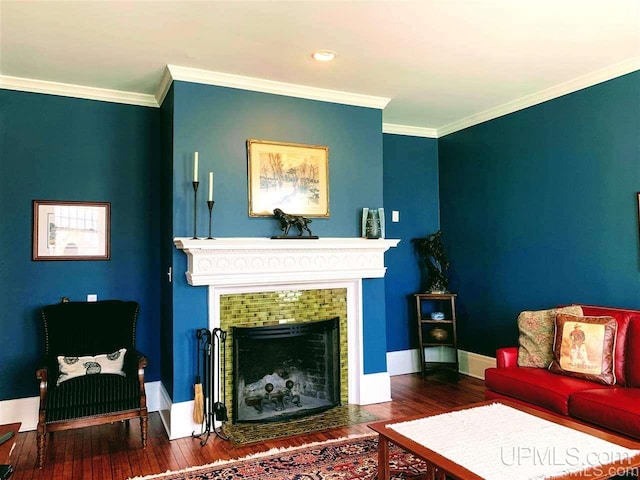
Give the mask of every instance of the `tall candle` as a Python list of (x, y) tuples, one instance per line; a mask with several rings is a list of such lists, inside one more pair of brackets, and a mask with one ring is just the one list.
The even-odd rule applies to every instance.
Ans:
[(198, 181), (198, 152), (195, 152), (194, 157), (194, 163), (193, 180), (194, 182)]
[(209, 173), (209, 182), (208, 199), (209, 201), (213, 201), (213, 173), (211, 170)]

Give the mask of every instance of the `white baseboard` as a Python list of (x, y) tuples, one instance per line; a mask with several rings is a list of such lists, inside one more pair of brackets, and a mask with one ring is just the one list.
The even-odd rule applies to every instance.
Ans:
[[(420, 366), (419, 349), (412, 349), (387, 353), (387, 364), (390, 376), (421, 372)], [(458, 350), (458, 355), (459, 369), (460, 373), (484, 380), (484, 372), (486, 368), (496, 367), (496, 359), (494, 358), (462, 350)], [(443, 352), (439, 351), (431, 352), (431, 361), (443, 360), (443, 358), (434, 358), (443, 355)]]
[(172, 401), (170, 397), (163, 384), (160, 382), (159, 392), (160, 394), (160, 404), (158, 412), (159, 412), (161, 420), (164, 426), (165, 430), (170, 438), (171, 414), (171, 409)]
[(152, 412), (159, 411), (161, 402), (160, 399), (160, 389), (162, 384), (161, 381), (156, 381), (152, 382), (145, 382), (145, 386), (147, 406), (147, 411)]
[[(20, 431), (28, 431), (37, 429), (39, 402), (39, 396), (0, 401), (0, 424), (16, 423), (20, 421), (21, 425)], [(160, 391), (161, 381), (154, 382), (146, 382), (145, 387), (147, 398), (147, 405), (148, 411), (158, 411), (160, 404)]]
[(415, 373), (420, 371), (420, 365), (419, 350), (417, 349), (391, 352), (387, 352), (387, 367), (389, 375), (391, 376)]
[(194, 400), (185, 402), (173, 403), (169, 395), (161, 383), (160, 388), (161, 407), (159, 411), (166, 432), (170, 440), (191, 436), (193, 432), (200, 431), (201, 425), (192, 421)]
[(458, 350), (459, 372), (480, 379), (484, 380), (484, 373), (487, 368), (492, 368), (496, 367), (496, 360), (494, 357), (490, 357), (467, 351)]
[(28, 397), (17, 399), (7, 400), (0, 402), (0, 424), (5, 424), (21, 422), (21, 426), (20, 431), (25, 431), (34, 430), (37, 428), (39, 405), (39, 397)]
[(381, 372), (379, 373), (362, 375), (360, 379), (360, 386), (359, 405), (366, 405), (391, 401), (391, 391), (390, 376), (388, 372)]

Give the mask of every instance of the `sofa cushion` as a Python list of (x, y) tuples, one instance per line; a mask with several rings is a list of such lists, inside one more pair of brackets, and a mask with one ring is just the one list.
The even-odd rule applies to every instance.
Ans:
[[(563, 415), (569, 415), (569, 398), (571, 394), (580, 391), (598, 388), (598, 385), (586, 380), (555, 374), (545, 369), (526, 367), (510, 367), (506, 368), (490, 368), (485, 370), (485, 386), (491, 390), (523, 401), (531, 403)], [(612, 388), (602, 385), (603, 389)]]
[(640, 389), (634, 388), (613, 387), (613, 388), (587, 390), (574, 393), (570, 398), (569, 407), (570, 415), (593, 424), (640, 439)]
[(552, 372), (584, 379), (608, 385), (612, 385), (616, 383), (614, 368), (614, 357), (617, 322), (613, 317), (604, 316), (600, 317), (585, 317), (562, 314), (557, 314), (555, 323), (554, 358), (549, 368)]
[(557, 313), (563, 313), (575, 315), (583, 315), (582, 307), (576, 305), (563, 307), (545, 310), (531, 311), (524, 311), (520, 313), (517, 320), (519, 332), (518, 366), (530, 367), (547, 368), (553, 359), (554, 322)]
[(618, 323), (615, 352), (615, 363), (616, 383), (622, 385), (626, 385), (626, 371), (625, 367), (626, 363), (627, 345), (627, 333), (630, 320), (634, 317), (640, 317), (640, 311), (606, 307), (582, 305), (583, 314), (589, 316), (610, 316), (616, 319)]
[(628, 337), (626, 370), (627, 380), (627, 386), (640, 387), (640, 317), (635, 317), (630, 323), (627, 337)]

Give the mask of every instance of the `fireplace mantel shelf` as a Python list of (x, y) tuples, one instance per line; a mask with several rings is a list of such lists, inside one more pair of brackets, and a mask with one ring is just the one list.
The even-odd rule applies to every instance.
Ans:
[(400, 243), (398, 239), (329, 238), (311, 239), (276, 239), (249, 237), (235, 238), (227, 237), (214, 239), (175, 238), (174, 242), (177, 248), (184, 251), (188, 258), (188, 268), (186, 275), (188, 283), (193, 286), (212, 285), (251, 285), (330, 280), (374, 278), (383, 278), (386, 270), (384, 263), (384, 252)]

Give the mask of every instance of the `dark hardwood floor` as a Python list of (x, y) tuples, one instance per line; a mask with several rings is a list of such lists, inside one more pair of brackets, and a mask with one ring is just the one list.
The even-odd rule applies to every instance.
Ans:
[[(210, 463), (216, 460), (237, 458), (268, 450), (275, 447), (290, 447), (356, 434), (371, 433), (366, 424), (362, 424), (247, 446), (236, 447), (213, 436), (205, 446), (201, 448), (197, 439), (187, 438), (169, 441), (159, 416), (156, 412), (150, 414), (148, 444), (146, 450), (141, 447), (138, 421), (131, 421), (129, 428), (122, 423), (58, 432), (49, 440), (43, 470), (36, 468), (36, 438), (35, 431), (19, 433), (12, 457), (15, 470), (12, 480), (43, 479), (72, 479), (123, 480), (129, 477), (147, 475)], [(435, 375), (423, 380), (419, 374), (392, 376), (392, 402), (365, 406), (366, 410), (377, 416), (380, 420), (393, 419), (420, 413), (437, 413), (452, 407), (478, 402), (484, 400), (484, 386), (481, 380), (461, 375), (457, 383)]]

